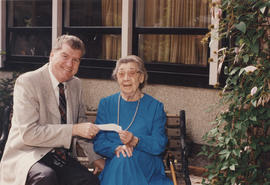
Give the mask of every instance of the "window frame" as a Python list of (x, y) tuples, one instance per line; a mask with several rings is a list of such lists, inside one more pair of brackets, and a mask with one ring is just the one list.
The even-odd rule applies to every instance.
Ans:
[[(115, 34), (121, 34), (122, 38), (122, 56), (129, 54), (138, 54), (138, 34), (183, 34), (196, 35), (200, 34), (203, 35), (210, 31), (206, 28), (157, 28), (137, 27), (135, 26), (136, 6), (136, 0), (124, 0), (122, 3), (122, 14), (129, 15), (127, 20), (124, 20), (122, 16), (122, 27), (84, 26), (71, 26), (65, 27), (64, 25), (63, 16), (64, 0), (58, 0), (56, 1), (52, 1), (52, 39), (52, 43), (55, 38), (63, 33), (68, 33), (72, 34), (79, 30), (81, 32), (86, 32), (108, 34), (108, 33)], [(211, 63), (205, 67), (192, 65), (160, 63), (145, 63), (146, 67), (148, 71), (149, 77), (148, 83), (153, 84), (160, 84), (177, 85), (190, 87), (211, 88), (213, 87), (209, 83)], [(117, 60), (106, 60), (91, 58), (82, 58), (81, 64), (78, 72), (76, 76), (84, 78), (93, 78), (110, 80), (112, 71)], [(1, 55), (0, 62), (0, 68), (3, 63), (5, 64), (3, 70), (22, 70), (26, 71), (35, 69), (45, 64), (49, 59), (48, 57), (32, 56), (9, 56), (7, 52), (7, 57)], [(6, 24), (7, 37), (9, 31), (15, 29), (30, 29), (28, 28), (8, 28), (6, 19)], [(208, 56), (210, 56), (210, 49), (208, 49)], [(7, 7), (6, 3), (2, 3), (2, 4)], [(8, 45), (8, 41), (3, 45)]]

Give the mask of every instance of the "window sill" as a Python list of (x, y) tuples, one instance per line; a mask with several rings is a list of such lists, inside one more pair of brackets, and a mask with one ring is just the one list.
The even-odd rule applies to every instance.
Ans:
[[(171, 64), (163, 64), (146, 64), (147, 69), (149, 78), (148, 79), (148, 84), (161, 84), (181, 86), (191, 87), (206, 88), (214, 88), (209, 85), (209, 72), (208, 67), (191, 66), (178, 64), (179, 65)], [(79, 70), (76, 76), (83, 78), (95, 79), (103, 79), (112, 80), (111, 75), (115, 65), (115, 60), (107, 61), (109, 60), (87, 59), (82, 59)], [(10, 56), (5, 62), (5, 67), (0, 70), (7, 71), (18, 71), (23, 72), (32, 70), (36, 69), (41, 66), (48, 62), (49, 58), (48, 57), (30, 56)]]

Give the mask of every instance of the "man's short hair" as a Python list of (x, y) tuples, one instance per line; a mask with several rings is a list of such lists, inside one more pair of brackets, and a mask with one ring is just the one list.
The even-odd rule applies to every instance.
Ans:
[(82, 54), (81, 56), (83, 56), (85, 53), (85, 46), (82, 40), (76, 36), (72, 35), (68, 35), (64, 34), (66, 35), (62, 35), (58, 37), (54, 43), (54, 44), (52, 48), (53, 51), (58, 50), (62, 48), (62, 45), (66, 43), (67, 44), (73, 49), (80, 50)]

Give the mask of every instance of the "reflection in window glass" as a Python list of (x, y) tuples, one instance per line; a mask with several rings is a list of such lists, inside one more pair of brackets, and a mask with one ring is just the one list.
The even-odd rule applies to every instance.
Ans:
[(160, 0), (137, 0), (137, 8), (136, 25), (139, 26), (162, 27), (198, 27), (207, 28), (210, 23), (210, 19), (208, 7), (209, 0), (172, 0), (168, 1)]
[(51, 47), (51, 33), (45, 32), (34, 33), (24, 31), (26, 32), (10, 32), (9, 48), (11, 55), (36, 56), (49, 56)]
[(98, 59), (115, 60), (121, 57), (121, 35), (109, 34), (101, 34), (83, 33), (77, 33), (79, 34), (75, 34), (81, 39), (82, 39), (85, 44), (86, 49), (86, 53), (84, 57), (85, 58), (93, 58)]
[(67, 1), (66, 8), (65, 18), (68, 20), (65, 20), (65, 26), (121, 26), (122, 16), (122, 0), (70, 0), (70, 4), (69, 5)]
[(16, 26), (28, 27), (41, 26), (51, 26), (52, 24), (52, 0), (19, 0), (21, 1), (15, 0), (6, 1), (8, 2), (8, 25), (9, 27)]
[(139, 37), (139, 56), (143, 58), (147, 62), (167, 62), (174, 63), (191, 64), (203, 66), (207, 66), (207, 46), (201, 44), (201, 42), (203, 35), (199, 36), (187, 35), (152, 35), (144, 34), (146, 35), (141, 34)]

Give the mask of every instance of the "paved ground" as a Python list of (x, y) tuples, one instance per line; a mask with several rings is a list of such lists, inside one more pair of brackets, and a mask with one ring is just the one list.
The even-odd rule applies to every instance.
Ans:
[(202, 181), (202, 177), (194, 176), (195, 175), (190, 175), (191, 184), (194, 185), (199, 185), (203, 184), (201, 183)]
[[(202, 177), (197, 176), (193, 175), (190, 175), (191, 184), (194, 185), (199, 185), (203, 184), (201, 183), (202, 181)], [(178, 179), (177, 185), (185, 185), (185, 181), (182, 179)]]

